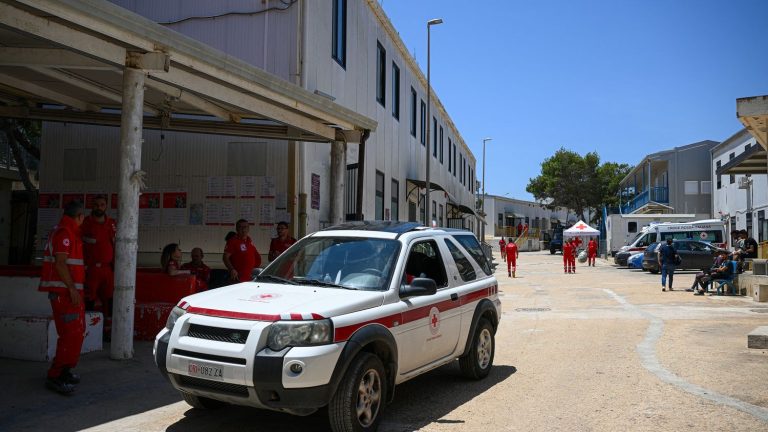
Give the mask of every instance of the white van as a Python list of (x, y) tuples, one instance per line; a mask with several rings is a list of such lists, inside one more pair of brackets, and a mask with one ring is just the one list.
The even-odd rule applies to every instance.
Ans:
[(724, 222), (719, 219), (709, 219), (685, 223), (663, 223), (653, 224), (646, 228), (644, 228), (630, 244), (621, 248), (620, 251), (642, 251), (652, 243), (665, 241), (669, 238), (676, 239), (691, 239), (704, 241), (710, 243), (719, 248), (727, 248), (727, 240), (725, 226)]

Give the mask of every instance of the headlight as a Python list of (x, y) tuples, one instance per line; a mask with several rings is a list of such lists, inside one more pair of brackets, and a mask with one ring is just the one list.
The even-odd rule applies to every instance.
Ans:
[(166, 328), (171, 331), (176, 322), (182, 315), (187, 311), (177, 306), (175, 306), (170, 313), (166, 323)]
[(267, 343), (268, 347), (274, 351), (280, 351), (289, 346), (306, 346), (326, 344), (331, 342), (332, 332), (332, 325), (330, 319), (325, 320), (307, 321), (281, 321), (273, 323), (270, 327)]

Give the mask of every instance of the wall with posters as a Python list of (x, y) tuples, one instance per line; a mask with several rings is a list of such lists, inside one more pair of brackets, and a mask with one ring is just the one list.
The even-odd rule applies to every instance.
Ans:
[[(140, 196), (139, 211), (139, 266), (159, 266), (159, 255), (164, 245), (173, 242), (180, 243), (186, 261), (193, 246), (204, 248), (206, 262), (213, 267), (220, 267), (226, 232), (233, 230), (236, 219), (245, 218), (252, 223), (251, 236), (265, 263), (270, 240), (275, 234), (275, 224), (284, 219), (294, 224), (293, 215), (288, 213), (288, 190), (288, 143), (283, 141), (145, 130), (141, 169), (146, 172), (146, 187)], [(40, 188), (38, 236), (43, 240), (61, 216), (63, 204), (72, 199), (78, 199), (86, 203), (86, 208), (96, 194), (108, 195), (109, 214), (118, 219), (119, 128), (55, 123), (43, 123), (43, 151), (40, 167)]]

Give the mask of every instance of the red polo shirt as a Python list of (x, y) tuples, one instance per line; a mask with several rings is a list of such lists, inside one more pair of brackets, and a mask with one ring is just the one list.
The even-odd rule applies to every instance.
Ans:
[(114, 248), (116, 229), (116, 224), (115, 220), (105, 216), (104, 223), (99, 223), (94, 216), (87, 216), (83, 222), (81, 228), (85, 259), (86, 265), (90, 266), (98, 264), (112, 264), (114, 257)]
[(240, 282), (251, 281), (251, 276), (253, 269), (260, 266), (261, 262), (261, 257), (251, 240), (249, 236), (244, 239), (234, 235), (227, 243), (225, 247), (225, 253), (230, 254), (229, 258), (232, 265), (238, 273)]

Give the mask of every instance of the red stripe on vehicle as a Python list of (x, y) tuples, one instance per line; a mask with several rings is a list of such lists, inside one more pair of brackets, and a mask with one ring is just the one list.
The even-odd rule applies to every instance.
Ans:
[(183, 309), (184, 309), (186, 305), (187, 307), (187, 303), (186, 301), (182, 301), (178, 304), (178, 308), (179, 307)]
[(487, 287), (471, 292), (460, 297), (456, 300), (446, 300), (436, 303), (427, 305), (400, 313), (387, 316), (342, 327), (336, 328), (334, 334), (334, 342), (340, 342), (348, 340), (356, 331), (365, 326), (371, 324), (379, 324), (389, 328), (394, 327), (396, 322), (400, 325), (427, 318), (431, 309), (435, 306), (441, 313), (478, 300), (490, 296), (489, 292), (493, 289), (494, 286)]
[(190, 306), (187, 310), (188, 313), (226, 318), (243, 319), (261, 321), (276, 321), (280, 320), (280, 315), (246, 313), (222, 310), (203, 308)]
[(292, 313), (290, 314), (291, 320), (303, 320), (303, 318), (301, 314), (296, 313)]
[(314, 313), (311, 313), (312, 318), (316, 320), (320, 320), (325, 318), (322, 315)]

